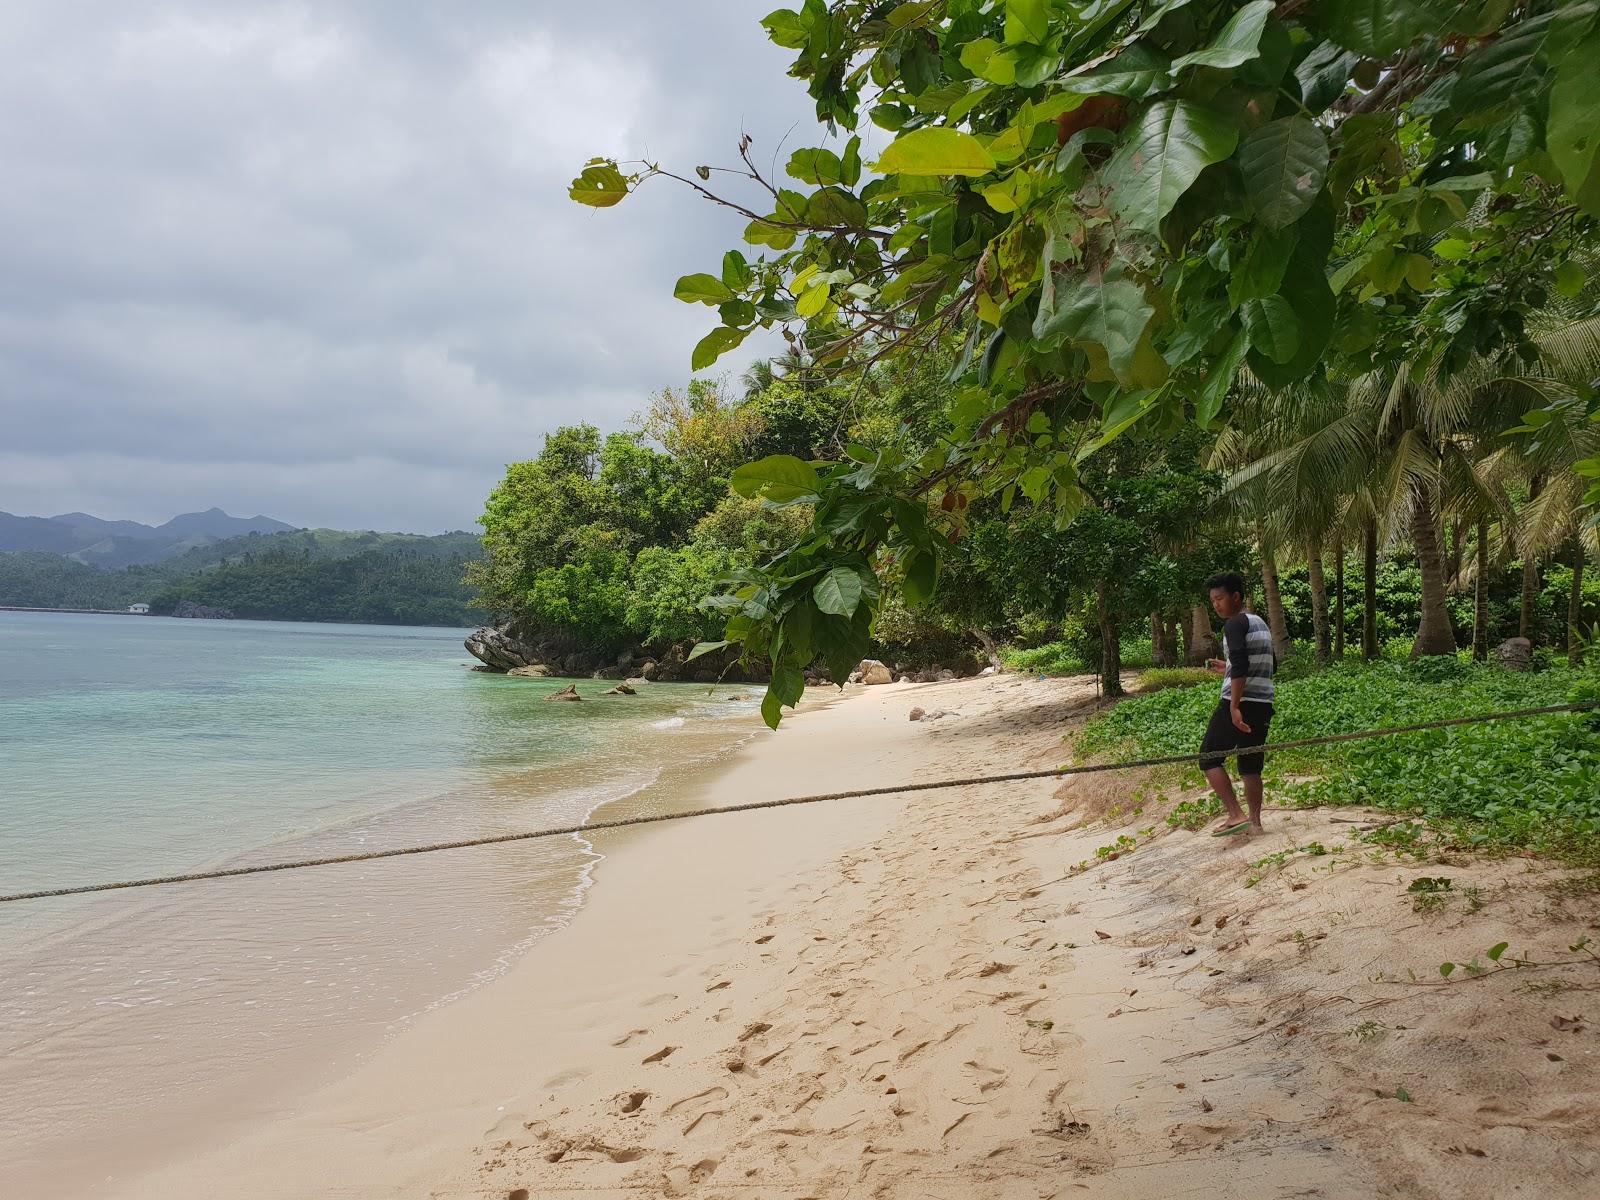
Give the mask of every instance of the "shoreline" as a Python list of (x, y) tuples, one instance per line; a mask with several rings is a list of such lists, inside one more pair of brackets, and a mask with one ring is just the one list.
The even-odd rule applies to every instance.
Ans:
[[(244, 1197), (427, 1195), (428, 1181), (459, 1147), (481, 1135), (475, 1097), (501, 1095), (534, 1077), (557, 1088), (587, 1075), (581, 1050), (585, 1011), (605, 1007), (614, 959), (627, 957), (631, 968), (657, 977), (662, 989), (648, 999), (665, 1004), (677, 966), (658, 971), (648, 956), (669, 947), (691, 956), (706, 950), (696, 943), (709, 927), (719, 931), (781, 897), (786, 879), (827, 864), (848, 846), (891, 819), (897, 798), (862, 802), (865, 825), (843, 829), (807, 821), (802, 810), (781, 810), (599, 833), (583, 840), (598, 857), (588, 865), (589, 885), (565, 922), (546, 936), (535, 936), (504, 973), (450, 1002), (422, 1011), (352, 1072), (286, 1105), (270, 1120), (224, 1134), (215, 1148), (130, 1177), (106, 1179), (104, 1195), (122, 1198), (210, 1194)], [(817, 724), (849, 708), (831, 689), (817, 689), (785, 727), (811, 734), (773, 762), (765, 728), (680, 774), (666, 799), (652, 796), (651, 808), (682, 809), (739, 803), (747, 787), (765, 786), (775, 773), (807, 778), (816, 742), (832, 741), (837, 731)], [(836, 762), (820, 776), (843, 784), (855, 776), (849, 763)], [(499, 1052), (540, 1020), (549, 1023), (510, 1055)], [(542, 979), (563, 972), (569, 987), (552, 996)], [(777, 875), (761, 855), (780, 845), (784, 864)], [(354, 1147), (347, 1133), (356, 1126), (377, 1133)], [(599, 805), (605, 811), (645, 794), (635, 793)], [(729, 823), (708, 838), (705, 820)], [(638, 909), (641, 892), (661, 901)], [(726, 913), (723, 891), (738, 889)]]
[[(1594, 964), (1558, 965), (1592, 919), (1577, 873), (1546, 863), (1448, 855), (1435, 864), (1385, 853), (1350, 839), (1363, 810), (1269, 808), (1266, 834), (1217, 842), (1161, 820), (1188, 792), (1146, 772), (875, 798), (605, 833), (591, 896), (560, 935), (539, 941), (503, 978), (422, 1019), (354, 1072), (248, 1131), (101, 1194), (132, 1200), (177, 1196), (588, 1200), (638, 1197), (1028, 1200), (1089, 1194), (1123, 1200), (1166, 1194), (1434, 1198), (1531, 1190), (1553, 1198), (1584, 1196), (1600, 1163), (1600, 1050), (1579, 1011)], [(1000, 678), (856, 689), (841, 702), (812, 706), (710, 770), (691, 806), (903, 781), (918, 774), (979, 774), (1059, 764), (1062, 733), (1097, 707), (1090, 681)], [(1527, 988), (1520, 973), (1450, 983), (1435, 968), (1502, 940), (1544, 968)], [(1445, 870), (1472, 903), (1424, 910), (1407, 888), (1418, 873)], [(947, 715), (911, 723), (912, 705)]]

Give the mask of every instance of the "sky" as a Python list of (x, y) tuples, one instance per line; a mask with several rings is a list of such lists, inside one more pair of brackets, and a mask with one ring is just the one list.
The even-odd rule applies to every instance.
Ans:
[[(0, 510), (33, 516), (75, 511), (154, 522), (209, 506), (311, 526), (430, 532), (471, 527), (506, 463), (536, 455), (545, 432), (579, 419), (618, 429), (659, 389), (687, 381), (690, 349), (716, 314), (671, 298), (678, 275), (717, 268), (724, 248), (738, 244), (744, 221), (661, 179), (610, 211), (573, 204), (565, 188), (589, 156), (644, 157), (680, 168), (731, 163), (742, 131), (766, 161), (822, 139), (802, 83), (785, 76), (792, 53), (770, 45), (758, 23), (771, 0), (595, 0), (557, 5), (527, 0), (322, 0), (309, 4), (114, 0), (6, 0), (0, 21)], [(716, 369), (733, 373), (776, 344), (754, 340)]]

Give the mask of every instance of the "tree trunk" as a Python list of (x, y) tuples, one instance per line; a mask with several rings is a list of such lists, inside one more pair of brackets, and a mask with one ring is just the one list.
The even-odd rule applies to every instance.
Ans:
[(1449, 534), (1449, 558), (1447, 588), (1450, 593), (1454, 594), (1460, 591), (1464, 555), (1462, 522), (1458, 520), (1451, 524)]
[(1584, 658), (1581, 621), (1583, 580), (1585, 567), (1585, 552), (1581, 538), (1574, 538), (1573, 549), (1573, 563), (1571, 589), (1569, 595), (1567, 644), (1569, 665), (1575, 667), (1581, 666)]
[(1177, 658), (1174, 644), (1164, 615), (1158, 611), (1151, 614), (1150, 623), (1152, 638), (1152, 654), (1154, 665), (1158, 667), (1171, 667), (1177, 665)]
[(1117, 697), (1124, 694), (1120, 678), (1121, 669), (1119, 629), (1110, 609), (1107, 584), (1102, 580), (1096, 587), (1096, 607), (1101, 646), (1101, 685), (1103, 694), (1109, 697)]
[(1477, 521), (1475, 559), (1476, 576), (1474, 598), (1474, 619), (1472, 645), (1472, 655), (1475, 661), (1483, 662), (1487, 660), (1489, 648), (1489, 524), (1486, 517), (1480, 516)]
[(1190, 622), (1190, 632), (1186, 662), (1189, 666), (1204, 666), (1208, 660), (1219, 657), (1219, 647), (1205, 605), (1196, 603), (1192, 610)]
[(1181, 614), (1175, 611), (1167, 615), (1173, 634), (1173, 641), (1178, 651), (1178, 661), (1184, 663), (1188, 663), (1190, 659), (1191, 630), (1189, 624), (1181, 619)]
[(993, 637), (984, 629), (974, 626), (970, 631), (972, 635), (981, 645), (990, 665), (996, 674), (1003, 672), (1005, 668), (1001, 657), (999, 648)]
[(1334, 542), (1335, 569), (1334, 622), (1334, 637), (1333, 656), (1335, 662), (1342, 663), (1345, 656), (1346, 631), (1345, 626), (1345, 609), (1344, 550), (1342, 534), (1338, 534)]
[(1274, 553), (1264, 542), (1260, 535), (1261, 522), (1258, 522), (1258, 545), (1260, 549), (1262, 582), (1267, 608), (1267, 622), (1271, 631), (1274, 654), (1280, 663), (1287, 660), (1291, 645), (1287, 630), (1279, 586), (1277, 567)]
[(1330, 641), (1328, 619), (1328, 598), (1320, 538), (1311, 538), (1307, 547), (1308, 578), (1310, 586), (1315, 653), (1315, 660), (1318, 666), (1324, 666), (1328, 662), (1330, 651)]
[(1380, 655), (1377, 632), (1376, 578), (1378, 563), (1378, 535), (1376, 517), (1368, 517), (1363, 532), (1364, 573), (1363, 594), (1362, 651), (1364, 661), (1376, 661)]
[[(1539, 563), (1535, 554), (1525, 552), (1522, 571), (1521, 601), (1518, 636), (1533, 641), (1533, 620), (1535, 600), (1539, 582)], [(1529, 501), (1536, 499), (1542, 489), (1542, 477), (1536, 474), (1529, 481)]]
[(1457, 648), (1446, 600), (1443, 557), (1438, 539), (1438, 525), (1433, 510), (1431, 497), (1423, 490), (1415, 499), (1412, 515), (1412, 530), (1421, 578), (1421, 619), (1411, 655), (1413, 659), (1426, 656), (1454, 654)]

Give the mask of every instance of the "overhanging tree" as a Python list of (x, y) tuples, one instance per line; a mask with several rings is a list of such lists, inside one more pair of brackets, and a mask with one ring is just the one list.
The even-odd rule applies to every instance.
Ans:
[[(930, 497), (957, 517), (974, 495), (1013, 490), (1066, 524), (1085, 502), (1078, 475), (1087, 457), (1137, 423), (1159, 432), (1216, 419), (1243, 364), (1274, 388), (1305, 378), (1381, 316), (1371, 301), (1428, 290), (1426, 248), (1478, 205), (1521, 193), (1529, 175), (1566, 194), (1565, 215), (1600, 213), (1596, 94), (1588, 79), (1600, 42), (1595, 0), (1387, 0), (1163, 0), (912, 0), (907, 3), (809, 0), (762, 21), (816, 99), (818, 116), (844, 143), (795, 150), (780, 181), (759, 170), (746, 137), (731, 172), (592, 160), (571, 188), (577, 201), (608, 207), (651, 178), (674, 178), (746, 219), (745, 249), (729, 250), (718, 271), (680, 279), (678, 297), (715, 307), (721, 322), (694, 347), (693, 366), (703, 369), (757, 328), (783, 326), (814, 366), (843, 368), (919, 351), (954, 332), (964, 339), (945, 442), (912, 456), (891, 447), (828, 468), (774, 456), (746, 469), (735, 485), (778, 503), (815, 503), (813, 535), (729, 592), (727, 639), (775, 661), (768, 719), (797, 697), (803, 657), (821, 651), (842, 660), (863, 642), (877, 591), (872, 564), (890, 556), (919, 593), (935, 583), (945, 531), (921, 515)], [(1445, 362), (1460, 336), (1517, 338), (1498, 315), (1523, 300), (1484, 288), (1467, 297), (1458, 328), (1407, 339), (1405, 355)], [(1354, 224), (1367, 233), (1361, 252), (1329, 273), (1338, 233)], [(866, 172), (859, 132), (868, 122), (894, 135)], [(1399, 351), (1377, 338), (1358, 353)]]

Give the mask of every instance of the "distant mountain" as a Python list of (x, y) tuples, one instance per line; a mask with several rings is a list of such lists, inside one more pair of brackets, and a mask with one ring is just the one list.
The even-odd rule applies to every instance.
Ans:
[(250, 518), (235, 518), (218, 508), (214, 507), (202, 512), (182, 514), (159, 526), (157, 532), (181, 536), (198, 534), (220, 539), (255, 533), (289, 532), (298, 527), (261, 515)]
[(0, 511), (0, 551), (36, 551), (64, 555), (86, 565), (110, 569), (160, 562), (229, 538), (251, 534), (271, 534), (293, 531), (295, 527), (265, 516), (238, 519), (215, 507), (202, 512), (181, 514), (157, 527), (130, 520), (109, 520), (78, 511), (48, 518), (15, 516)]

